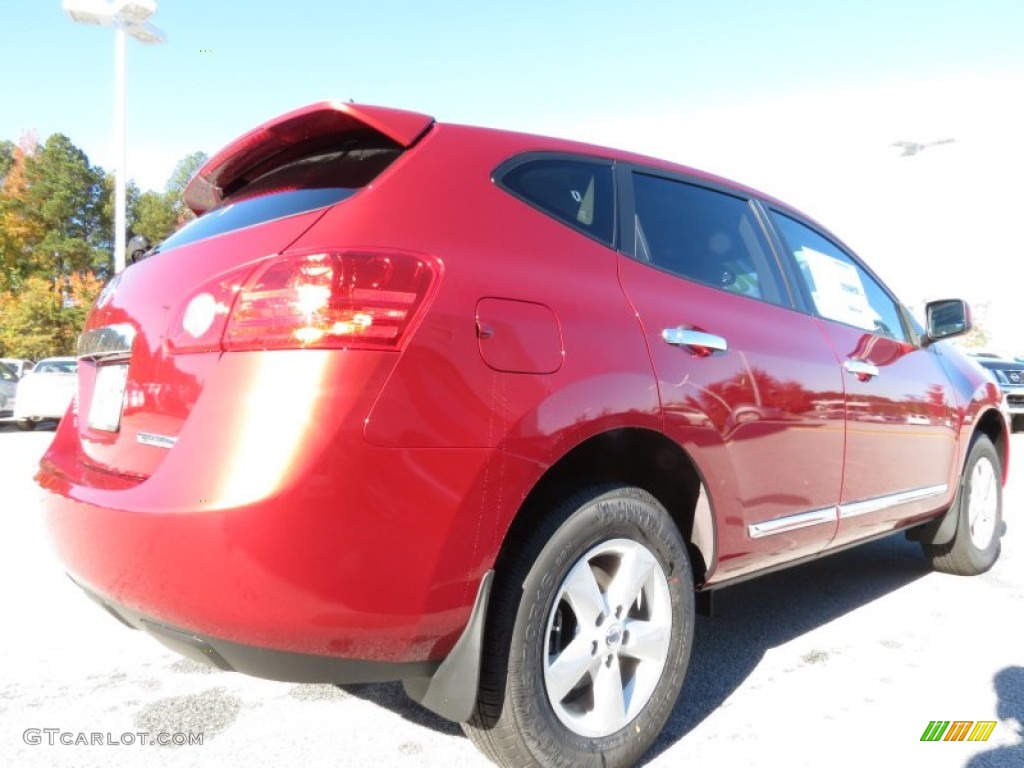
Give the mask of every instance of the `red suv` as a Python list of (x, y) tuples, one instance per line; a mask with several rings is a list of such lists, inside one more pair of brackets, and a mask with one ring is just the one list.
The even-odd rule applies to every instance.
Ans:
[(112, 281), (97, 300), (80, 340), (79, 394), (38, 471), (55, 545), (73, 579), (115, 616), (185, 654), (216, 666), (280, 680), (341, 683), (399, 680), (421, 704), (460, 723), (488, 756), (505, 765), (629, 765), (651, 744), (676, 702), (688, 664), (696, 610), (707, 608), (712, 589), (904, 530), (939, 570), (971, 575), (987, 570), (998, 557), (1009, 428), (998, 388), (974, 363), (940, 340), (969, 329), (967, 307), (957, 299), (931, 303), (922, 329), (880, 281), (834, 235), (787, 205), (741, 185), (656, 159), (561, 140), (440, 123), (425, 115), (329, 101), (289, 113), (241, 137), (210, 160), (187, 187), (186, 200), (199, 217)]

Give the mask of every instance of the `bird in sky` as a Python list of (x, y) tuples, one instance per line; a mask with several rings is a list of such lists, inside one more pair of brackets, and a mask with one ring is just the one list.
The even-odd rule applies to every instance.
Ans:
[(928, 147), (944, 144), (952, 143), (956, 140), (953, 138), (946, 138), (938, 140), (924, 143), (901, 140), (902, 141), (893, 142), (890, 146), (902, 148), (900, 157), (917, 155)]

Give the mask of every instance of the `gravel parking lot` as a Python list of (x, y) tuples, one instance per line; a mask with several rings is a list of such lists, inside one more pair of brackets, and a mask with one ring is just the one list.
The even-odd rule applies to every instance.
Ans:
[[(1024, 438), (1014, 437), (1014, 477), (1007, 492), (1002, 558), (992, 572), (973, 579), (931, 573), (917, 547), (898, 536), (726, 590), (716, 595), (716, 617), (699, 619), (691, 670), (678, 707), (645, 764), (652, 766), (912, 766), (1024, 766), (1024, 643), (1021, 638), (1024, 610), (1024, 538), (1021, 514), (1024, 491)], [(345, 687), (275, 683), (207, 669), (177, 656), (142, 634), (127, 630), (90, 602), (64, 576), (49, 548), (31, 475), (53, 432), (22, 433), (0, 423), (0, 577), (5, 631), (0, 636), (0, 755), (8, 766), (454, 766), (487, 765), (457, 727), (407, 701), (398, 684)], [(931, 720), (997, 721), (987, 742), (921, 742), (921, 736)], [(175, 742), (202, 733), (202, 744), (142, 745), (160, 734)]]

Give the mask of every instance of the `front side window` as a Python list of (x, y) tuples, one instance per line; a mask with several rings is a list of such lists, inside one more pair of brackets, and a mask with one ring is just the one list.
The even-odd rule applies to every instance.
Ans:
[(638, 259), (678, 275), (713, 287), (782, 305), (786, 303), (777, 266), (750, 206), (744, 199), (703, 187), (657, 176), (636, 172), (633, 176), (635, 208), (635, 254)]
[(607, 244), (612, 242), (614, 226), (614, 197), (611, 165), (606, 162), (557, 156), (538, 156), (531, 159), (517, 159), (495, 174), (497, 180), (506, 190), (547, 214)]
[(773, 211), (772, 218), (796, 263), (815, 310), (821, 317), (865, 330), (877, 335), (902, 341), (908, 341), (898, 305), (880, 284), (859, 264), (830, 240), (809, 227), (786, 216)]

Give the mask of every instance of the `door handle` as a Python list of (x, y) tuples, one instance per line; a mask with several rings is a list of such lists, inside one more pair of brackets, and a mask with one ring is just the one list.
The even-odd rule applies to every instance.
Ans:
[(843, 364), (845, 369), (856, 376), (861, 381), (866, 381), (879, 375), (879, 368), (873, 364), (860, 360), (847, 359)]
[(727, 341), (722, 337), (717, 335), (685, 328), (679, 327), (675, 328), (667, 328), (662, 331), (662, 340), (673, 346), (685, 347), (696, 356), (707, 357), (717, 352), (726, 352), (728, 348)]

